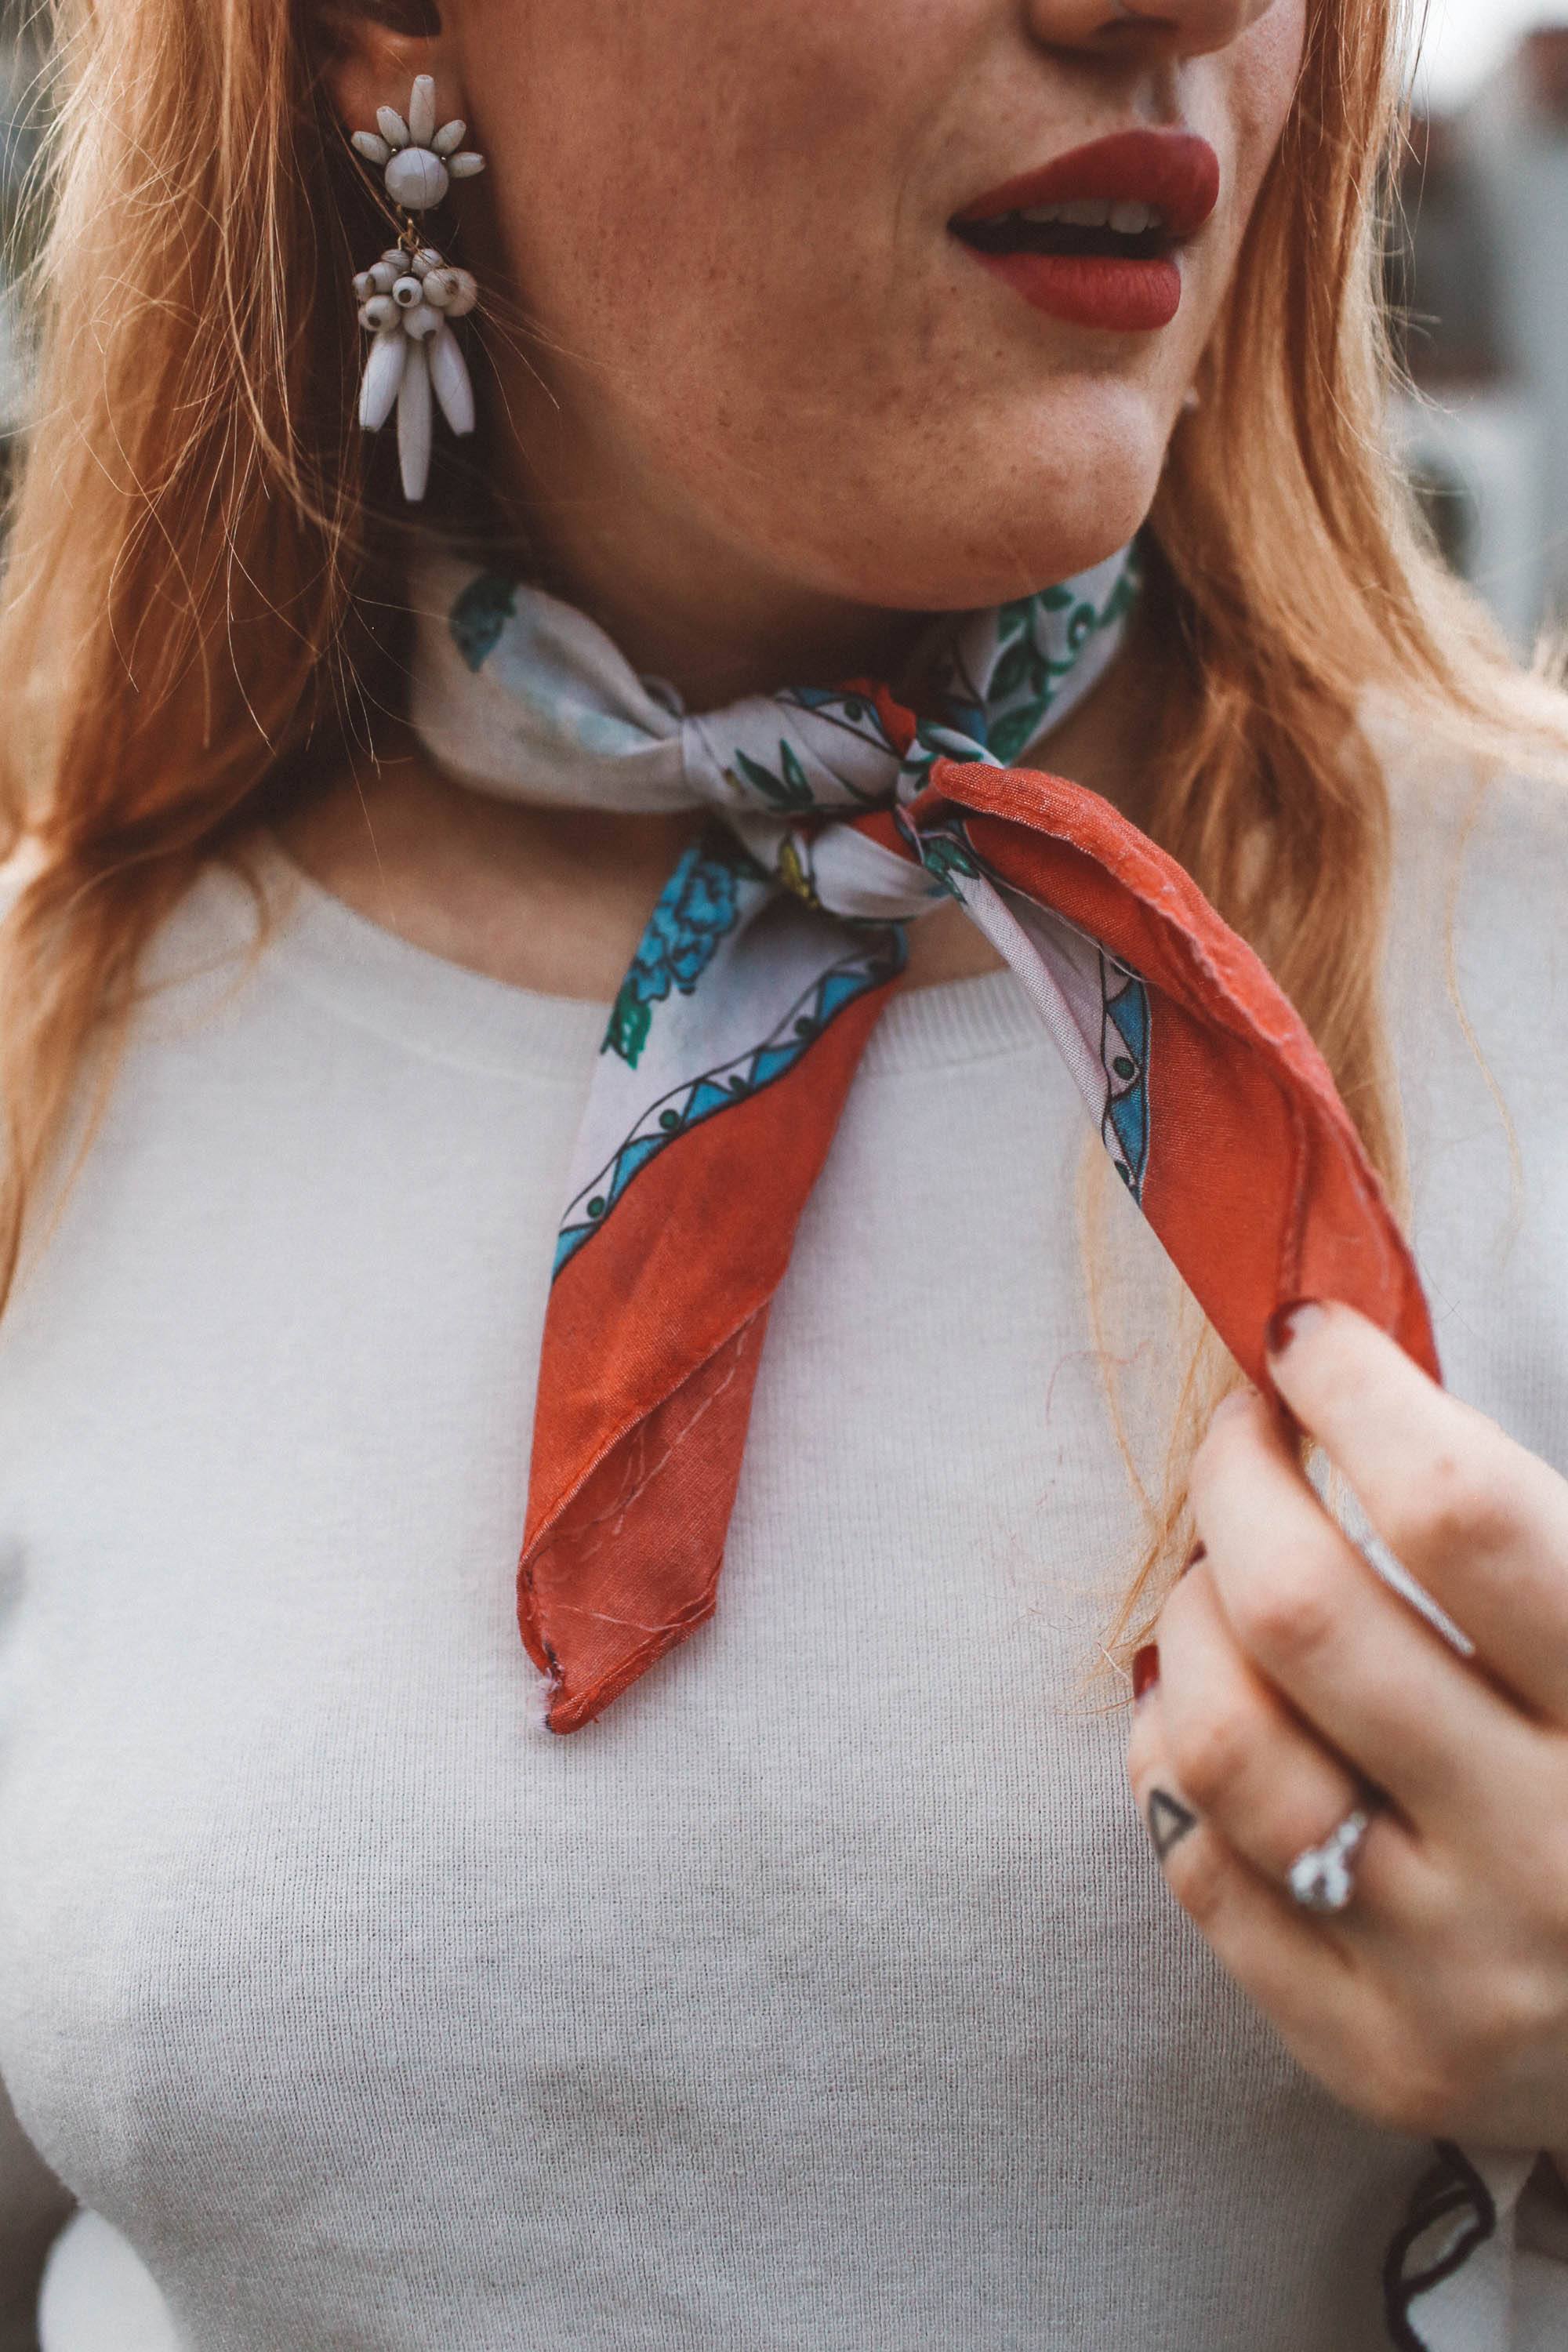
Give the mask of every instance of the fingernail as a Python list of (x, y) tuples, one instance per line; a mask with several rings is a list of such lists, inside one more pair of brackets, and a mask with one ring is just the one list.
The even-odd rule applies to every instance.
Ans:
[(1153, 1643), (1142, 1647), (1134, 1656), (1131, 1667), (1132, 1692), (1135, 1703), (1141, 1703), (1158, 1683), (1160, 1668), (1158, 1646)]
[(1197, 1541), (1194, 1546), (1184, 1560), (1180, 1574), (1184, 1576), (1206, 1557), (1206, 1546), (1201, 1541)]
[(1300, 1299), (1280, 1304), (1268, 1318), (1264, 1335), (1265, 1352), (1272, 1358), (1282, 1356), (1289, 1346), (1323, 1318), (1323, 1306), (1315, 1300)]

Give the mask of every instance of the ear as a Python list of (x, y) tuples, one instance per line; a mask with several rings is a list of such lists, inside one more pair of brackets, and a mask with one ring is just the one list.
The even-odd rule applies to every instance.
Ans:
[(415, 78), (426, 74), (435, 79), (437, 119), (444, 121), (463, 112), (463, 93), (454, 49), (433, 0), (356, 0), (322, 11), (322, 82), (346, 133), (374, 129), (377, 109), (387, 104), (405, 113)]

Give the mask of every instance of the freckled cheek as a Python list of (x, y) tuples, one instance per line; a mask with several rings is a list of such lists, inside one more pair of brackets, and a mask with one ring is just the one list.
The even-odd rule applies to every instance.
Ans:
[(657, 388), (638, 412), (637, 429), (658, 461), (749, 538), (786, 536), (801, 524), (803, 497), (807, 514), (830, 519), (854, 509), (857, 530), (868, 530), (892, 481), (905, 481), (931, 432), (930, 383), (913, 387), (892, 363), (889, 337), (860, 321), (858, 341), (837, 345), (788, 334), (770, 348), (763, 321), (752, 324), (740, 303), (723, 327), (712, 317), (700, 360), (672, 346)]
[(1238, 197), (1219, 219), (1184, 268), (1184, 302), (1178, 329), (1189, 360), (1194, 362), (1210, 332), (1224, 298), (1237, 270), (1251, 210)]
[(1275, 5), (1246, 37), (1235, 61), (1229, 107), (1233, 129), (1236, 179), (1246, 207), (1255, 199), (1289, 118), (1300, 70), (1304, 38), (1303, 0), (1275, 0)]
[(1203, 341), (1237, 267), (1251, 217), (1289, 115), (1298, 60), (1287, 45), (1273, 44), (1268, 51), (1248, 61), (1250, 70), (1238, 73), (1229, 93), (1230, 155), (1227, 187), (1221, 212), (1192, 257), (1188, 315), (1192, 331)]
[(540, 262), (557, 295), (540, 306), (563, 341), (590, 354), (636, 355), (646, 397), (668, 405), (675, 396), (712, 416), (721, 405), (738, 430), (752, 416), (773, 433), (788, 432), (794, 416), (889, 394), (895, 349), (908, 347), (908, 321), (889, 287), (888, 261), (846, 234), (844, 214), (826, 205), (784, 207), (737, 201), (718, 222), (703, 205), (685, 207), (673, 200), (575, 224), (570, 240)]
[(659, 388), (642, 411), (643, 421), (669, 454), (700, 469), (708, 457), (727, 461), (751, 498), (767, 499), (775, 488), (787, 504), (797, 497), (802, 478), (859, 477), (917, 433), (931, 401), (916, 399), (903, 372), (893, 366), (888, 333), (873, 333), (862, 320), (856, 340), (829, 341), (788, 331), (769, 340), (779, 322), (752, 313), (741, 289), (728, 315), (721, 308), (709, 314), (700, 356), (677, 340), (668, 344)]

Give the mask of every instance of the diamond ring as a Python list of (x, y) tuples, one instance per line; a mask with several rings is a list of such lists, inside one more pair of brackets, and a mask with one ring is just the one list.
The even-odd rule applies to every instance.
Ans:
[(1372, 1811), (1363, 1805), (1350, 1811), (1323, 1843), (1302, 1852), (1290, 1865), (1288, 1874), (1289, 1890), (1297, 1904), (1310, 1912), (1336, 1915), (1348, 1907), (1355, 1890), (1354, 1869), (1372, 1820)]

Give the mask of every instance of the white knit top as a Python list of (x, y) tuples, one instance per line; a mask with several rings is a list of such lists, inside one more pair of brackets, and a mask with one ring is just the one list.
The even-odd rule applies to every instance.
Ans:
[[(1385, 2343), (1378, 2267), (1429, 2153), (1344, 2114), (1293, 2064), (1169, 1899), (1126, 1791), (1123, 1686), (1094, 1670), (1138, 1527), (1093, 1349), (1075, 1204), (1085, 1125), (1072, 1084), (1009, 974), (905, 993), (877, 1032), (773, 1315), (716, 1620), (581, 1734), (551, 1738), (511, 1613), (534, 1374), (555, 1217), (605, 1009), (519, 992), (437, 961), (364, 922), (267, 853), (277, 932), (253, 962), (247, 893), (209, 877), (160, 941), (158, 992), (59, 1230), (0, 1331), (0, 2072), (31, 2145), (92, 2215), (60, 2243), (46, 2297), (46, 2352), (1358, 2352)], [(1446, 989), (1440, 942), (1461, 794), (1429, 773), (1403, 790), (1400, 920), (1391, 967), (1419, 1204), (1416, 1236), (1451, 1383), (1568, 1468), (1568, 823), (1546, 787), (1498, 786), (1464, 857), (1457, 944), (1465, 1007), (1512, 1118), (1521, 1167)], [(1167, 1277), (1130, 1202), (1108, 1202), (1109, 1300), (1134, 1387), (1169, 1363)], [(1489, 2347), (1565, 2340), (1568, 2276), (1500, 2242), (1477, 2273)], [(0, 2274), (49, 2186), (21, 2140), (0, 2166)]]

